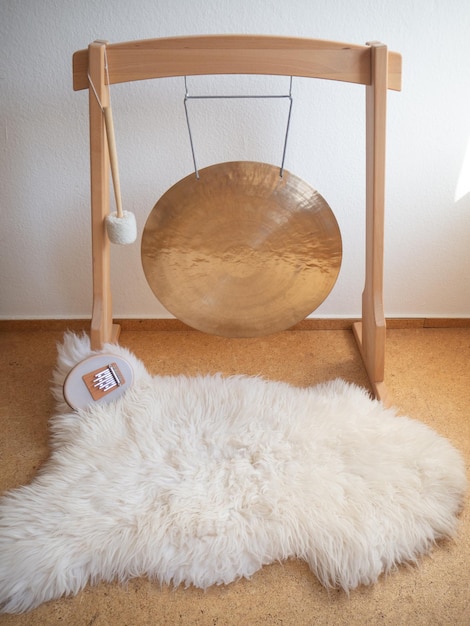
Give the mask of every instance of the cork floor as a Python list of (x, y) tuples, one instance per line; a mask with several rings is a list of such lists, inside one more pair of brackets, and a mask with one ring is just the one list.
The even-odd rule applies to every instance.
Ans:
[[(207, 590), (161, 587), (144, 579), (136, 579), (126, 585), (102, 584), (87, 588), (77, 596), (49, 602), (24, 615), (0, 615), (0, 624), (11, 626), (65, 625), (70, 626), (211, 625), (348, 625), (441, 625), (468, 626), (470, 622), (470, 504), (467, 497), (457, 540), (439, 544), (430, 557), (423, 558), (418, 567), (401, 567), (374, 586), (357, 588), (350, 595), (322, 588), (304, 563), (294, 560), (265, 567), (252, 578)], [(137, 354), (153, 374), (242, 373), (286, 381), (302, 386), (338, 377), (367, 387), (367, 381), (351, 330), (324, 331), (294, 330), (259, 339), (231, 340), (208, 336), (195, 331), (146, 331), (124, 330), (119, 341)], [(452, 441), (470, 463), (470, 328), (414, 328), (389, 330), (387, 341), (386, 382), (392, 399), (399, 412), (421, 420)], [(0, 333), (0, 491), (24, 484), (31, 480), (48, 453), (48, 419), (54, 409), (48, 384), (56, 357), (56, 342), (61, 340), (62, 332), (52, 330), (10, 331)]]

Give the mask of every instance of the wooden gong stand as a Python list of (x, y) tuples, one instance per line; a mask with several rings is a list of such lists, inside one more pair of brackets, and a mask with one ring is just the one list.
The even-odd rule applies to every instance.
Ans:
[[(365, 284), (362, 296), (362, 319), (352, 325), (372, 388), (377, 398), (387, 402), (384, 378), (385, 335), (386, 331), (383, 303), (383, 266), (386, 112), (387, 89), (401, 90), (401, 55), (389, 51), (383, 43), (373, 42), (363, 46), (322, 40), (268, 36), (234, 35), (212, 35), (155, 39), (109, 44), (104, 41), (96, 41), (73, 55), (73, 90), (89, 89), (93, 287), (93, 304), (91, 326), (92, 349), (99, 349), (103, 343), (117, 341), (120, 329), (113, 321), (110, 276), (110, 244), (104, 223), (110, 209), (109, 174), (109, 160), (104, 119), (97, 97), (103, 107), (109, 106), (109, 84), (165, 77), (218, 74), (238, 74), (283, 75), (327, 79), (366, 85), (366, 183)], [(90, 80), (96, 92), (90, 88)], [(105, 59), (109, 66), (106, 72)]]

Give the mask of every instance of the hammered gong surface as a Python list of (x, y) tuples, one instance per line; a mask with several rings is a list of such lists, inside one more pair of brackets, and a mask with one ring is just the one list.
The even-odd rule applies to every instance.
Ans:
[(286, 329), (305, 318), (323, 302), (335, 284), (340, 269), (342, 254), (341, 236), (335, 216), (322, 196), (304, 181), (285, 170), (281, 178), (279, 167), (265, 163), (241, 161), (217, 164), (200, 170), (198, 180), (194, 173), (177, 182), (160, 198), (147, 219), (142, 238), (141, 256), (145, 276), (154, 294), (170, 313), (190, 326), (207, 333), (230, 337), (251, 337), (265, 335)]

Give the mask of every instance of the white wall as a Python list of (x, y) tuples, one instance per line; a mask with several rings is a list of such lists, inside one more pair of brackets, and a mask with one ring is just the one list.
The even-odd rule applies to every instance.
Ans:
[[(96, 39), (117, 41), (190, 34), (235, 33), (273, 34), (329, 39), (361, 44), (378, 39), (403, 55), (403, 92), (389, 92), (388, 123), (385, 300), (387, 316), (470, 316), (470, 11), (468, 0), (270, 0), (79, 0), (2, 0), (0, 7), (0, 50), (1, 151), (0, 156), (1, 318), (64, 318), (89, 317), (91, 309), (87, 92), (72, 92), (71, 54)], [(363, 276), (364, 87), (301, 79), (294, 82), (294, 110), (285, 168), (308, 181), (326, 198), (336, 215), (343, 234), (344, 254), (341, 275), (330, 297), (313, 314), (317, 317), (359, 316)], [(184, 118), (182, 79), (164, 79), (111, 88), (125, 208), (135, 213), (140, 231), (149, 212), (164, 191), (193, 170)], [(222, 160), (257, 160), (279, 163), (285, 119), (285, 102), (245, 101), (191, 103), (200, 168)], [(139, 244), (113, 249), (114, 313), (120, 317), (168, 317), (152, 294), (141, 271)], [(285, 79), (251, 78), (227, 81), (223, 78), (196, 79), (194, 90), (216, 92), (231, 89), (251, 93), (283, 89)]]

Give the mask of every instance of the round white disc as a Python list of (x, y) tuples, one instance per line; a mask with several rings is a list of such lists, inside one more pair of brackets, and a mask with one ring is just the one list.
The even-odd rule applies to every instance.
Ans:
[(63, 389), (64, 399), (72, 409), (83, 409), (92, 404), (104, 404), (116, 400), (129, 388), (133, 381), (133, 371), (131, 365), (124, 359), (112, 354), (99, 354), (87, 358), (75, 365), (65, 379)]

